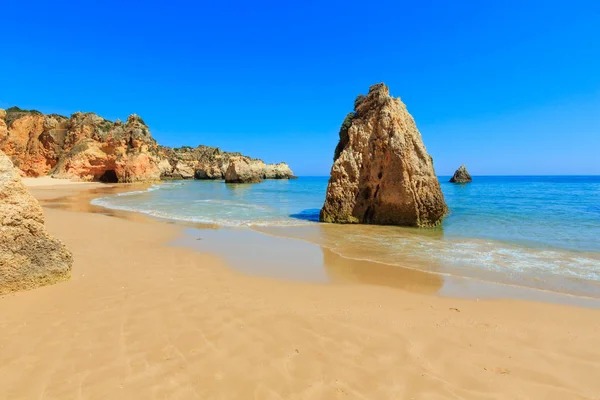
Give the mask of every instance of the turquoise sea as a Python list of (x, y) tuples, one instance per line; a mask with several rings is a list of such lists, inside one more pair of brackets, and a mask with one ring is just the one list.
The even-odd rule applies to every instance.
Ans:
[(157, 217), (222, 227), (237, 227), (314, 242), (347, 258), (365, 260), (452, 275), (470, 276), (481, 279), (591, 296), (600, 298), (600, 176), (477, 176), (472, 184), (456, 185), (447, 182), (450, 177), (440, 177), (441, 186), (450, 210), (441, 227), (433, 229), (417, 229), (381, 226), (343, 226), (318, 223), (319, 208), (323, 205), (328, 177), (302, 177), (296, 180), (274, 180), (252, 185), (232, 185), (217, 181), (177, 181), (154, 185), (150, 189), (94, 199), (91, 203), (108, 208), (138, 212)]

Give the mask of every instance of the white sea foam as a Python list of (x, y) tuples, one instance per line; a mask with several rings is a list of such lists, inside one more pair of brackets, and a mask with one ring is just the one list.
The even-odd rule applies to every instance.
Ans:
[(225, 227), (248, 227), (255, 226), (259, 227), (280, 226), (302, 226), (312, 224), (312, 222), (299, 220), (289, 219), (258, 220), (250, 219), (230, 219), (221, 217), (217, 218), (190, 216), (183, 215), (172, 212), (164, 212), (155, 210), (145, 209), (137, 207), (113, 204), (109, 198), (99, 198), (93, 200), (92, 204), (115, 210), (140, 213), (146, 215), (162, 219), (185, 222), (209, 225), (219, 225)]

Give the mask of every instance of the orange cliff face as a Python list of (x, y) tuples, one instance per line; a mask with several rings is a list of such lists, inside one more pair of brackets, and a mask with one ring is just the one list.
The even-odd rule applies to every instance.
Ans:
[(76, 112), (70, 118), (54, 114), (46, 115), (34, 110), (22, 110), (16, 107), (5, 110), (0, 109), (0, 148), (11, 160), (22, 176), (36, 177), (50, 175), (57, 178), (87, 181), (122, 182), (149, 182), (164, 179), (224, 179), (231, 157), (241, 158), (258, 170), (257, 174), (264, 179), (287, 179), (295, 177), (286, 163), (270, 164), (236, 153), (229, 153), (216, 148), (207, 146), (171, 148), (161, 146), (153, 139), (147, 126), (141, 118), (134, 114), (130, 115), (125, 123), (120, 121), (112, 122), (92, 113)]
[(89, 181), (124, 182), (159, 181), (161, 173), (158, 166), (160, 162), (157, 144), (150, 134), (148, 128), (140, 117), (134, 114), (129, 116), (126, 123), (108, 121), (92, 113), (76, 113), (71, 116), (65, 142), (64, 154), (51, 172), (54, 177), (77, 179)]
[(0, 109), (0, 149), (11, 159), (22, 175), (35, 177), (46, 175), (56, 164), (58, 160), (58, 153), (62, 145), (60, 135), (56, 135), (54, 130), (68, 120), (64, 117), (53, 115), (45, 115), (35, 112), (24, 113), (20, 112), (8, 112)]
[(59, 178), (67, 178), (86, 181), (97, 180), (115, 182), (155, 181), (160, 179), (158, 147), (142, 119), (132, 114), (125, 123), (108, 121), (92, 113), (75, 113), (69, 118), (57, 115), (45, 115), (35, 111), (26, 111), (13, 108), (6, 111), (0, 109), (0, 150), (7, 154), (23, 176), (35, 177), (49, 175)]

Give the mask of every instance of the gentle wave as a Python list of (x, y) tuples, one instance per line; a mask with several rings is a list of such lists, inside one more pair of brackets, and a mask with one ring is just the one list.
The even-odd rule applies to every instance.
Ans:
[[(170, 195), (166, 191), (173, 190), (173, 196), (176, 196), (176, 190), (190, 184), (186, 182), (168, 182), (166, 183), (156, 184), (144, 190), (125, 192), (94, 199), (90, 202), (94, 205), (116, 210), (140, 213), (159, 218), (185, 222), (232, 227), (265, 226), (302, 226), (314, 223), (314, 219), (289, 217), (278, 215), (277, 211), (267, 205), (237, 201), (228, 199), (189, 199), (189, 203), (185, 205), (170, 202), (167, 198), (158, 201), (154, 198), (145, 197), (153, 192), (160, 191), (164, 192), (166, 197)], [(216, 215), (210, 215), (202, 205), (212, 206), (211, 212)], [(124, 203), (124, 198), (133, 199), (131, 204)], [(184, 211), (195, 212), (196, 215), (185, 214)], [(169, 211), (158, 209), (158, 207), (169, 208)], [(262, 214), (254, 215), (254, 211)], [(194, 205), (201, 208), (193, 209)]]
[(312, 222), (287, 219), (269, 221), (245, 220), (235, 220), (223, 218), (212, 218), (184, 216), (178, 214), (138, 208), (134, 207), (122, 206), (112, 204), (109, 197), (93, 199), (92, 204), (110, 209), (121, 211), (133, 212), (142, 214), (157, 218), (192, 223), (207, 225), (217, 225), (230, 228), (239, 227), (251, 227), (255, 226), (259, 227), (282, 226), (306, 226)]
[(377, 258), (391, 264), (396, 264), (395, 259), (407, 259), (415, 261), (424, 261), (428, 264), (432, 264), (453, 269), (467, 269), (492, 270), (506, 275), (548, 273), (581, 279), (600, 280), (600, 254), (565, 250), (544, 249), (519, 247), (498, 241), (475, 239), (454, 239), (432, 240), (417, 236), (404, 238), (379, 236), (372, 235), (347, 235), (336, 244), (342, 252), (349, 253), (349, 244), (359, 251), (369, 254), (368, 248), (373, 247), (384, 250)]
[(487, 281), (596, 298), (600, 296), (600, 255), (596, 253), (587, 253), (558, 250), (545, 250), (512, 246), (507, 243), (474, 239), (470, 240), (452, 240), (432, 239), (426, 236), (396, 229), (401, 235), (389, 233), (395, 229), (387, 227), (359, 226), (335, 226), (324, 224), (287, 229), (278, 227), (268, 227), (256, 229), (263, 233), (307, 241), (321, 246), (346, 259), (370, 262), (435, 273), (446, 276), (462, 276)]
[[(158, 185), (152, 185), (151, 187), (144, 190), (126, 192), (118, 193), (112, 196), (101, 198), (100, 199), (109, 199), (113, 197), (121, 197), (132, 196), (136, 195), (150, 192), (161, 189), (162, 188)], [(95, 199), (91, 201), (93, 205), (95, 201), (99, 199)]]

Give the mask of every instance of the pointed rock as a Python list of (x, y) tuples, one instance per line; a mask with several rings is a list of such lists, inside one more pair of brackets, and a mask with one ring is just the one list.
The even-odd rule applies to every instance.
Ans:
[(60, 241), (50, 236), (45, 228), (42, 208), (34, 197), (29, 193), (9, 158), (0, 150), (0, 295), (19, 290), (25, 290), (69, 279), (71, 273), (72, 255)]
[(367, 97), (359, 96), (355, 102), (355, 111), (346, 117), (340, 131), (340, 140), (336, 149), (324, 206), (320, 214), (320, 221), (338, 223), (360, 223), (428, 227), (437, 226), (448, 211), (434, 169), (432, 159), (427, 153), (420, 134), (413, 119), (400, 99), (391, 97), (387, 86), (382, 83), (371, 86)]
[(454, 183), (467, 183), (472, 182), (472, 178), (468, 171), (467, 170), (465, 165), (460, 166), (455, 172), (453, 176), (449, 181), (449, 182)]

